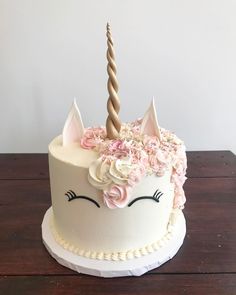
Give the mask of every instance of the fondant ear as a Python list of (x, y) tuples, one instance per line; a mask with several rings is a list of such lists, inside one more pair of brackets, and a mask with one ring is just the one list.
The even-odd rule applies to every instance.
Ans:
[(141, 134), (144, 134), (152, 136), (157, 136), (161, 142), (161, 136), (157, 118), (155, 106), (154, 101), (154, 99), (153, 99), (148, 110), (146, 112), (142, 120), (141, 127)]
[(82, 137), (84, 133), (84, 127), (79, 109), (76, 103), (76, 99), (75, 98), (67, 118), (64, 126), (62, 135), (63, 137), (63, 146), (65, 146), (74, 143), (80, 142), (80, 140)]

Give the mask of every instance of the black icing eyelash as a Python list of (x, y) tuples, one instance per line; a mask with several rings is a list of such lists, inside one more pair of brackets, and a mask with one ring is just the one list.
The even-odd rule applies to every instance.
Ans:
[(155, 201), (159, 203), (159, 201), (160, 197), (164, 194), (160, 191), (158, 190), (156, 190), (153, 196), (142, 196), (135, 199), (128, 204), (128, 208), (129, 207), (135, 203), (136, 202), (140, 200), (146, 199), (150, 199)]
[(100, 205), (94, 200), (86, 196), (78, 196), (71, 190), (70, 190), (65, 194), (68, 198), (68, 200), (69, 202), (75, 199), (85, 199), (92, 202), (93, 203), (99, 208), (100, 208)]

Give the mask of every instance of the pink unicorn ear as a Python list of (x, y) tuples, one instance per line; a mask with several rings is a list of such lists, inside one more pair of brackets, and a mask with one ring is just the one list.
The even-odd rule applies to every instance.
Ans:
[(154, 99), (153, 99), (149, 108), (146, 112), (142, 120), (141, 127), (141, 134), (144, 134), (152, 136), (157, 136), (161, 142), (161, 136), (158, 122), (156, 112), (154, 101)]
[(73, 143), (78, 143), (82, 137), (84, 133), (84, 127), (79, 109), (76, 103), (76, 99), (75, 98), (71, 108), (65, 123), (62, 134), (63, 140), (63, 146), (69, 145)]

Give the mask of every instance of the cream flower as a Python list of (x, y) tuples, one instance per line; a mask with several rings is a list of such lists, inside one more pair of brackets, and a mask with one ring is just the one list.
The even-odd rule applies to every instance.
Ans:
[(106, 162), (108, 161), (103, 161), (102, 158), (96, 159), (98, 160), (93, 161), (89, 168), (88, 180), (95, 188), (105, 190), (103, 189), (108, 189), (108, 188), (112, 181), (110, 177), (109, 179), (108, 173), (110, 165)]
[(112, 161), (112, 162), (109, 169), (108, 176), (114, 183), (121, 185), (127, 184), (129, 177), (129, 176), (131, 172), (133, 168), (134, 170), (134, 166), (129, 158), (125, 158), (123, 159), (119, 159)]

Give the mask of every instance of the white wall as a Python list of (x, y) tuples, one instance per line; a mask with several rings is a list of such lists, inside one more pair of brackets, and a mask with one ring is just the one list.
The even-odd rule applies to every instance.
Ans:
[(74, 96), (78, 97), (78, 101), (86, 126), (104, 124), (106, 117), (106, 103), (108, 94), (106, 88), (106, 45), (105, 28), (107, 20), (111, 23), (115, 46), (122, 107), (120, 115), (123, 121), (130, 121), (143, 115), (153, 95), (156, 97), (156, 104), (160, 125), (173, 131), (185, 140), (188, 150), (225, 149), (236, 150), (236, 1), (224, 0), (161, 0), (125, 0), (101, 0), (97, 1), (61, 0), (0, 0), (0, 152), (46, 152), (49, 141), (61, 131)]

